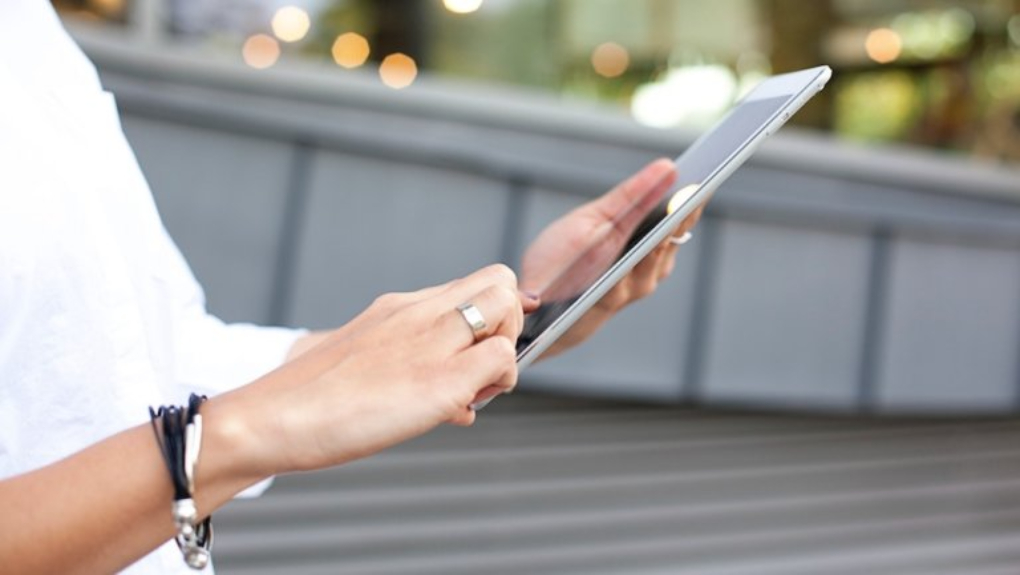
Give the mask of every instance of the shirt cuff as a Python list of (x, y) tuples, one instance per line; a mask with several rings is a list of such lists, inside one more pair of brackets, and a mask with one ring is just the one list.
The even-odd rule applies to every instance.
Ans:
[(177, 383), (192, 391), (201, 390), (209, 395), (216, 395), (244, 385), (283, 365), (296, 340), (308, 333), (304, 330), (258, 326), (250, 324), (218, 324), (212, 323), (203, 330), (193, 331), (189, 334), (193, 339), (181, 345), (176, 369)]
[(270, 477), (242, 491), (235, 496), (236, 499), (252, 499), (261, 496), (272, 484), (275, 478), (276, 477)]

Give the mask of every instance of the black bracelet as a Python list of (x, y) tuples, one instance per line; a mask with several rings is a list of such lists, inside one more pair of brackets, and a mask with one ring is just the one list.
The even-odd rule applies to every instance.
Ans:
[(211, 560), (212, 532), (211, 515), (199, 522), (197, 510), (193, 499), (194, 491), (195, 466), (201, 450), (202, 424), (200, 407), (207, 397), (191, 394), (187, 407), (163, 406), (157, 409), (149, 408), (151, 423), (159, 446), (164, 458), (174, 489), (174, 499), (171, 510), (178, 533), (175, 539), (188, 566), (197, 570), (204, 569)]

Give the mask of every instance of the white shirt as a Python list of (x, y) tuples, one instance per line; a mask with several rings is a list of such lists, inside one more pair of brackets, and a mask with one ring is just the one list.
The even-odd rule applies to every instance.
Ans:
[[(148, 405), (183, 404), (189, 392), (214, 394), (250, 381), (280, 364), (300, 331), (225, 324), (206, 313), (202, 290), (162, 225), (146, 183), (120, 127), (114, 98), (102, 89), (93, 66), (70, 39), (46, 0), (1, 0), (0, 5), (0, 479), (49, 464), (128, 427), (146, 422)], [(130, 573), (190, 573), (174, 544), (170, 542), (126, 571)]]

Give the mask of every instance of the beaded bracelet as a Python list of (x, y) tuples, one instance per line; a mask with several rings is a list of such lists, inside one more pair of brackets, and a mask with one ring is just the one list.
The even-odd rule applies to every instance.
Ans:
[(205, 396), (191, 394), (187, 407), (162, 406), (157, 409), (149, 408), (151, 423), (174, 487), (174, 500), (171, 507), (173, 519), (178, 531), (175, 539), (187, 565), (196, 570), (204, 569), (211, 560), (212, 532), (211, 515), (199, 522), (198, 513), (193, 498), (194, 492), (195, 466), (200, 455), (202, 434), (202, 418), (199, 412), (202, 403), (206, 400)]

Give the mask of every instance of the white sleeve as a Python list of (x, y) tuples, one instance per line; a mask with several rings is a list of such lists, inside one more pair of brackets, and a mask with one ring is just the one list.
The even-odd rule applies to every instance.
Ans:
[[(168, 267), (165, 284), (174, 305), (170, 322), (173, 354), (171, 360), (176, 393), (183, 397), (192, 392), (213, 395), (244, 385), (273, 370), (282, 364), (295, 340), (308, 332), (302, 330), (260, 326), (246, 323), (227, 324), (206, 311), (204, 292), (174, 243), (164, 229), (165, 263)], [(239, 498), (258, 497), (273, 483), (270, 477), (238, 494)]]
[(166, 286), (173, 304), (172, 330), (173, 372), (176, 385), (188, 391), (199, 391), (212, 395), (233, 389), (256, 379), (281, 365), (295, 341), (307, 332), (303, 330), (260, 326), (248, 323), (226, 323), (207, 312), (204, 293), (176, 246), (164, 230), (165, 264), (170, 267)]

